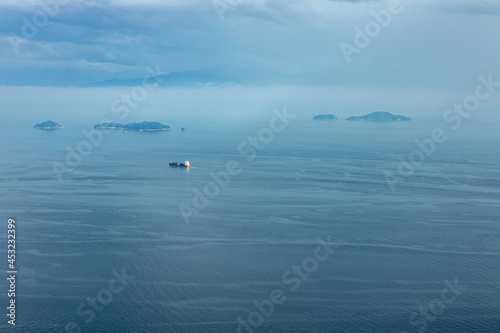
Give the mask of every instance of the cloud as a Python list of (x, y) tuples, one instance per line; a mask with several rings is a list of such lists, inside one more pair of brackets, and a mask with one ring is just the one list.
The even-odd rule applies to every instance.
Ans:
[(444, 0), (436, 1), (428, 0), (424, 0), (419, 3), (420, 6), (424, 6), (430, 10), (439, 11), (444, 13), (453, 14), (459, 13), (473, 15), (491, 15), (493, 16), (500, 15), (500, 3), (495, 0)]
[[(222, 68), (226, 72), (270, 73), (302, 75), (305, 84), (312, 82), (335, 85), (391, 86), (432, 85), (451, 85), (468, 80), (486, 71), (495, 71), (500, 49), (497, 45), (495, 32), (500, 28), (499, 23), (486, 15), (498, 13), (500, 5), (494, 1), (446, 0), (401, 1), (404, 11), (396, 16), (355, 58), (352, 64), (347, 64), (339, 47), (340, 42), (353, 43), (357, 28), (363, 29), (373, 18), (372, 13), (386, 9), (386, 1), (298, 0), (243, 0), (239, 1), (213, 0), (125, 0), (61, 1), (54, 15), (48, 15), (47, 25), (36, 24), (33, 18), (57, 0), (7, 0), (0, 3), (0, 75), (0, 84), (9, 84), (8, 78), (15, 77), (16, 70), (25, 73), (21, 76), (28, 82), (30, 73), (40, 82), (85, 84), (90, 80), (140, 77), (145, 66), (159, 64), (164, 71), (194, 71), (206, 68)], [(217, 13), (214, 1), (224, 1), (232, 7), (225, 12), (223, 22)], [(37, 32), (29, 36), (25, 34), (28, 25), (33, 25)], [(12, 46), (17, 37), (17, 54)], [(52, 76), (47, 68), (56, 70)]]

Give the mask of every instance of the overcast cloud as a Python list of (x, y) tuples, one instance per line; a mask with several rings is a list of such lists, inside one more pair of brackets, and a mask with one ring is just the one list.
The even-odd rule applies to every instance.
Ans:
[(500, 30), (500, 4), (496, 1), (450, 0), (401, 1), (401, 11), (391, 17), (391, 22), (372, 38), (369, 45), (352, 54), (349, 64), (339, 45), (343, 42), (355, 46), (356, 27), (364, 30), (367, 23), (373, 20), (373, 11), (386, 10), (388, 1), (276, 0), (207, 1), (195, 0), (136, 0), (58, 0), (7, 0), (0, 3), (0, 84), (8, 85), (77, 86), (105, 80), (142, 77), (145, 66), (159, 64), (163, 72), (192, 71), (209, 68), (227, 68), (262, 74), (262, 83), (275, 74), (293, 75), (306, 84), (375, 87), (406, 87), (467, 88), (478, 75), (498, 74), (500, 49), (496, 36)]

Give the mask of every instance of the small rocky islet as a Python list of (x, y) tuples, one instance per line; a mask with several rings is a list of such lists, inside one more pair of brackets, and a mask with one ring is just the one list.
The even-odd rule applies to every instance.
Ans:
[(62, 127), (62, 126), (51, 120), (49, 120), (35, 125), (34, 128), (45, 130), (52, 130), (61, 129)]
[(335, 115), (331, 114), (320, 114), (313, 117), (313, 120), (320, 121), (332, 121), (337, 120), (337, 117)]

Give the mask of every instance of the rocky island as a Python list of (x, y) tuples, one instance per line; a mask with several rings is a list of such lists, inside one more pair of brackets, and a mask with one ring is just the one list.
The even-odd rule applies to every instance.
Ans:
[(367, 121), (378, 122), (399, 121), (409, 121), (412, 119), (411, 118), (401, 115), (395, 115), (391, 113), (387, 112), (374, 112), (367, 115), (361, 116), (352, 116), (346, 119), (349, 121)]
[(153, 122), (131, 123), (127, 124), (115, 123), (109, 122), (111, 123), (104, 123), (98, 124), (93, 127), (96, 129), (109, 129), (113, 130), (116, 129), (125, 130), (148, 131), (165, 131), (170, 130), (170, 126), (157, 122)]
[(332, 114), (321, 114), (313, 117), (313, 120), (322, 121), (330, 121), (337, 120), (337, 117)]
[(36, 128), (46, 130), (53, 130), (62, 128), (62, 126), (54, 122), (54, 121), (49, 120), (35, 125), (34, 128)]

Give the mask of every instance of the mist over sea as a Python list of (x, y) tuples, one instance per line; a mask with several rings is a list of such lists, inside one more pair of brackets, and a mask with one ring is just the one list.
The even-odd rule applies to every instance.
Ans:
[[(67, 146), (75, 149), (85, 137), (81, 130), (92, 130), (92, 124), (71, 123), (56, 131), (34, 130), (31, 125), (2, 126), (0, 133), (0, 215), (16, 218), (17, 305), (15, 330), (7, 324), (4, 302), (0, 332), (63, 332), (74, 324), (83, 332), (284, 332), (291, 333), (364, 332), (377, 333), (418, 332), (498, 332), (500, 325), (500, 132), (498, 119), (470, 118), (456, 131), (440, 119), (415, 118), (408, 123), (315, 122), (311, 120), (294, 120), (265, 144), (252, 161), (237, 147), (270, 126), (269, 121), (209, 122), (167, 122), (172, 128), (170, 132), (152, 133), (108, 131), (75, 168), (58, 180), (52, 163), (66, 164)], [(397, 175), (400, 165), (417, 147), (415, 140), (429, 139), (433, 130), (440, 127), (449, 139), (436, 147), (414, 171), (391, 189), (386, 180), (386, 171)], [(228, 161), (235, 161), (241, 170), (187, 221), (178, 208), (182, 204), (194, 207), (193, 198), (214, 180), (211, 175), (225, 171)], [(329, 254), (325, 261), (314, 260), (319, 238), (330, 243), (332, 252), (323, 247), (320, 254)], [(168, 168), (168, 161), (191, 161), (191, 170)], [(273, 291), (282, 291), (279, 304), (268, 305)], [(5, 278), (1, 278), (0, 287), (2, 294), (9, 289)], [(309, 272), (293, 273), (304, 261)], [(0, 247), (6, 248), (6, 236), (0, 238)]]

